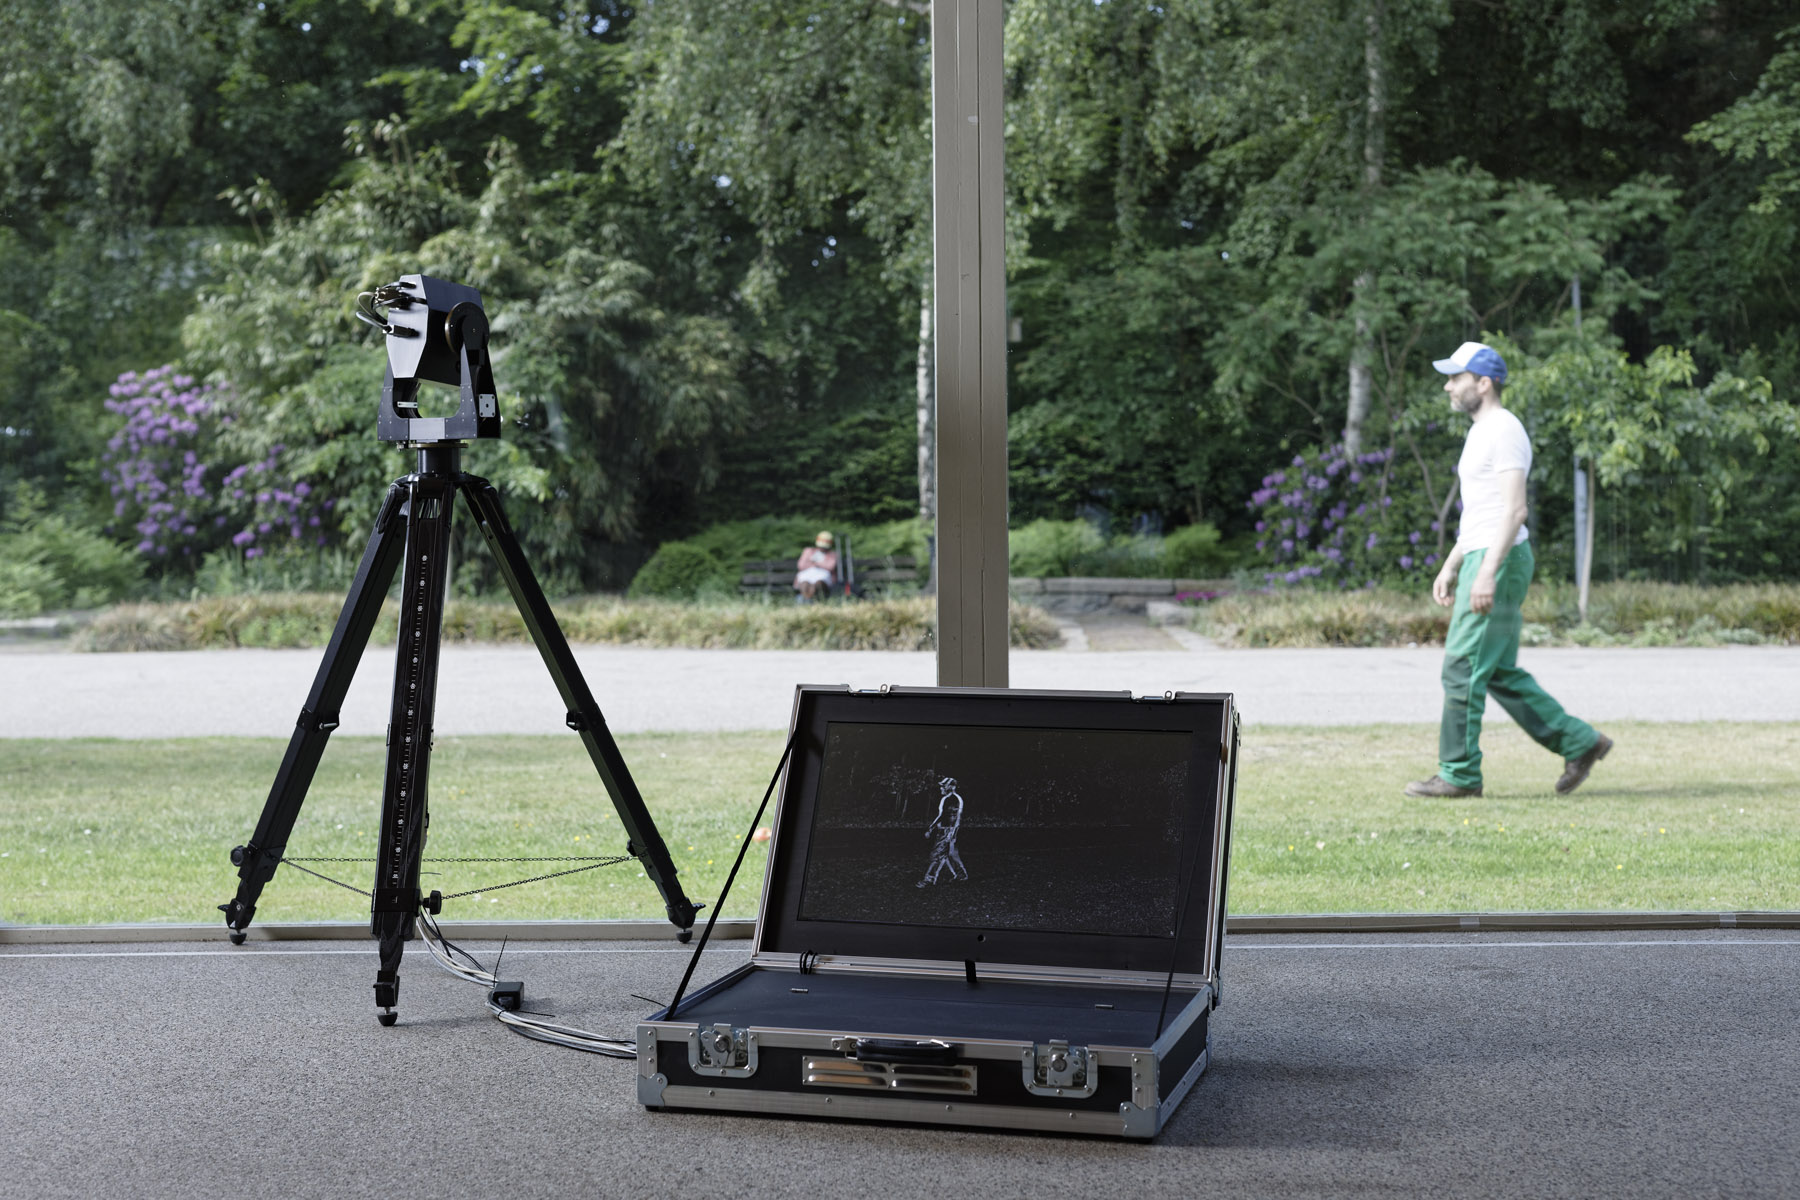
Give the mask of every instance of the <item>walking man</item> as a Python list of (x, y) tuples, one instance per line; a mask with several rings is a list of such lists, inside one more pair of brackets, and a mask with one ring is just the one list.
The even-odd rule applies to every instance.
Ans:
[(1433, 583), (1432, 597), (1441, 606), (1453, 606), (1442, 673), (1444, 700), (1437, 775), (1405, 786), (1407, 796), (1459, 797), (1482, 795), (1480, 732), (1485, 700), (1490, 693), (1533, 739), (1565, 760), (1565, 769), (1553, 788), (1560, 795), (1575, 791), (1612, 747), (1612, 740), (1566, 712), (1528, 673), (1517, 666), (1523, 603), (1535, 566), (1527, 529), (1526, 478), (1533, 458), (1529, 438), (1520, 420), (1501, 403), (1508, 371), (1500, 355), (1485, 343), (1465, 342), (1451, 357), (1432, 363), (1444, 375), (1452, 409), (1473, 419), (1458, 466), (1463, 507), (1457, 541)]
[(937, 816), (924, 834), (928, 838), (937, 835), (924, 878), (915, 885), (921, 888), (936, 883), (942, 871), (948, 866), (952, 880), (966, 880), (968, 876), (956, 847), (956, 839), (963, 813), (963, 799), (957, 791), (957, 781), (953, 778), (945, 777), (940, 780), (941, 799)]

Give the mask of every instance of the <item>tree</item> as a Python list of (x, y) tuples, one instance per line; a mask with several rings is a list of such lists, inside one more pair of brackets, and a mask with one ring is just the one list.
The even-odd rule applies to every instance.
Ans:
[[(838, 0), (804, 6), (778, 0), (721, 5), (680, 0), (645, 13), (636, 27), (632, 67), (637, 85), (630, 114), (607, 156), (657, 211), (659, 235), (671, 243), (696, 293), (731, 296), (730, 316), (772, 378), (752, 417), (767, 447), (791, 458), (802, 444), (775, 436), (846, 418), (848, 408), (896, 409), (899, 364), (911, 361), (915, 413), (929, 414), (931, 374), (916, 365), (930, 351), (920, 305), (930, 303), (930, 241), (928, 37), (923, 4)], [(917, 418), (920, 510), (930, 507), (930, 416)]]
[[(572, 579), (616, 575), (637, 548), (716, 518), (798, 503), (884, 514), (929, 507), (929, 120), (926, 10), (913, 0), (628, 5), (612, 0), (272, 0), (260, 9), (239, 0), (98, 1), (1, 9), (0, 271), (12, 286), (0, 305), (0, 475), (99, 516), (105, 386), (118, 375), (178, 359), (184, 326), (196, 359), (243, 381), (247, 417), (231, 436), (273, 444), (277, 425), (304, 433), (284, 455), (324, 478), (385, 479), (393, 467), (363, 432), (376, 348), (346, 321), (347, 291), (421, 263), (474, 274), (520, 323), (503, 334), (525, 428), (491, 469), (546, 503), (535, 515)], [(1155, 5), (1017, 0), (1007, 6), (1009, 314), (1024, 330), (1011, 349), (1015, 498), (1022, 513), (1067, 518), (1077, 507), (1215, 520), (1244, 533), (1254, 480), (1339, 435), (1401, 450), (1392, 467), (1445, 504), (1447, 467), (1420, 438), (1437, 393), (1416, 352), (1491, 330), (1541, 358), (1573, 343), (1562, 291), (1579, 269), (1594, 337), (1643, 365), (1660, 345), (1690, 352), (1698, 380), (1767, 378), (1778, 403), (1800, 382), (1800, 229), (1791, 218), (1797, 99), (1794, 17), (1782, 0), (1508, 1), (1452, 6), (1445, 0), (1169, 0)], [(1767, 480), (1772, 512), (1708, 533), (1706, 560), (1749, 573), (1784, 570), (1785, 493)], [(1557, 528), (1560, 483), (1537, 481), (1533, 529)], [(1777, 444), (1767, 470), (1800, 472), (1800, 451)]]
[(1744, 489), (1758, 477), (1774, 447), (1800, 439), (1800, 413), (1774, 398), (1768, 379), (1720, 373), (1701, 386), (1692, 354), (1663, 345), (1639, 365), (1614, 345), (1586, 341), (1570, 343), (1539, 359), (1515, 350), (1521, 368), (1518, 384), (1508, 389), (1508, 402), (1543, 440), (1539, 457), (1566, 463), (1565, 450), (1592, 464), (1598, 485), (1611, 489), (1653, 533), (1652, 540), (1664, 561), (1690, 559), (1692, 578), (1706, 573), (1704, 547), (1710, 532), (1726, 522)]
[(739, 344), (716, 318), (668, 313), (648, 299), (649, 271), (638, 262), (593, 250), (593, 198), (569, 179), (531, 180), (506, 142), (492, 148), (487, 186), (474, 198), (458, 192), (451, 162), (440, 151), (410, 152), (401, 125), (371, 130), (355, 182), (300, 219), (269, 211), (265, 241), (222, 248), (219, 285), (204, 290), (184, 333), (193, 359), (237, 386), (237, 438), (262, 446), (283, 443), (288, 473), (336, 496), (343, 533), (364, 531), (397, 464), (369, 431), (383, 363), (379, 342), (350, 318), (356, 293), (416, 269), (482, 288), (495, 332), (495, 364), (509, 436), (470, 448), (470, 465), (534, 504), (518, 523), (546, 567), (564, 586), (607, 581), (607, 545), (637, 539), (653, 498), (679, 497), (707, 484), (718, 441), (740, 417)]
[(233, 0), (179, 0), (149, 5), (118, 0), (0, 5), (0, 109), (0, 274), (9, 285), (0, 302), (0, 325), (20, 331), (19, 353), (0, 353), (0, 478), (32, 478), (56, 501), (101, 511), (96, 463), (109, 419), (100, 404), (115, 376), (168, 361), (178, 353), (180, 324), (207, 272), (209, 246), (253, 231), (225, 191), (253, 187), (259, 177), (302, 209), (331, 186), (346, 157), (340, 136), (347, 121), (387, 114), (399, 93), (368, 81), (398, 60), (417, 64), (451, 53), (438, 37), (449, 29), (352, 0), (298, 0), (261, 6)]
[[(1311, 414), (1320, 433), (1327, 429), (1329, 364), (1351, 353), (1364, 328), (1347, 316), (1362, 313), (1374, 358), (1373, 390), (1386, 443), (1402, 447), (1441, 526), (1447, 524), (1454, 494), (1443, 467), (1434, 470), (1417, 443), (1419, 425), (1436, 418), (1436, 378), (1428, 370), (1431, 346), (1447, 348), (1488, 328), (1529, 330), (1542, 325), (1552, 341), (1568, 278), (1578, 273), (1590, 280), (1599, 315), (1648, 297), (1643, 284), (1607, 260), (1607, 251), (1629, 232), (1672, 213), (1673, 192), (1657, 180), (1628, 183), (1599, 201), (1567, 200), (1543, 185), (1501, 182), (1482, 170), (1460, 166), (1417, 170), (1398, 180), (1366, 206), (1350, 209), (1339, 203), (1316, 204), (1295, 225), (1301, 239), (1294, 251), (1272, 264), (1260, 302), (1242, 309), (1217, 345), (1221, 387), (1236, 393), (1274, 392)], [(1414, 398), (1431, 395), (1434, 402), (1414, 412)]]
[(1800, 26), (1794, 26), (1780, 35), (1784, 48), (1773, 57), (1750, 95), (1744, 96), (1724, 112), (1695, 126), (1688, 136), (1743, 162), (1766, 158), (1774, 168), (1760, 188), (1754, 210), (1765, 213), (1774, 212), (1800, 193)]

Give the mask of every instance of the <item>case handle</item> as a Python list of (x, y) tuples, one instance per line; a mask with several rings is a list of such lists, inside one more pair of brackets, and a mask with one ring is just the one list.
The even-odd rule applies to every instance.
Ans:
[(856, 1038), (850, 1048), (853, 1057), (860, 1061), (911, 1064), (955, 1065), (959, 1060), (959, 1049), (956, 1045), (938, 1040), (917, 1041), (898, 1039)]

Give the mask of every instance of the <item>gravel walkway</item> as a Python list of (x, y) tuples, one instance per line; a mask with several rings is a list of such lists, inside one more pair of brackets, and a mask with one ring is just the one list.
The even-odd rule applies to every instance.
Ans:
[[(247, 650), (154, 654), (84, 654), (16, 648), (0, 656), (0, 737), (287, 736), (320, 663), (319, 650)], [(1441, 705), (1439, 649), (1303, 650), (1220, 650), (1192, 638), (1184, 648), (1111, 652), (1015, 651), (1011, 658), (1011, 686), (1029, 688), (1233, 691), (1248, 721), (1275, 724), (1355, 724), (1437, 721)], [(845, 683), (855, 687), (935, 683), (935, 658), (931, 653), (701, 650), (582, 646), (575, 654), (614, 731), (785, 729), (797, 683)], [(1800, 720), (1800, 647), (1729, 647), (1700, 649), (1534, 649), (1520, 659), (1570, 710), (1591, 721)], [(444, 649), (436, 732), (447, 735), (556, 732), (564, 728), (561, 703), (534, 649), (514, 646), (452, 646)], [(344, 705), (342, 733), (380, 735), (385, 727), (392, 667), (391, 649), (367, 654)]]

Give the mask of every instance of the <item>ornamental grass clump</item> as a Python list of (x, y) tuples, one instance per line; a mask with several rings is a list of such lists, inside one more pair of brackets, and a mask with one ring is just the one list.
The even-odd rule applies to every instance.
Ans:
[(1208, 602), (1195, 609), (1194, 625), (1203, 633), (1233, 645), (1248, 647), (1314, 648), (1319, 647), (1363, 647), (1442, 643), (1449, 625), (1449, 610), (1437, 607), (1425, 595), (1412, 596), (1385, 589), (1360, 589), (1340, 592), (1302, 590), (1240, 593)]
[(1634, 582), (1608, 583), (1591, 594), (1589, 610), (1590, 622), (1616, 633), (1635, 634), (1661, 624), (1682, 630), (1709, 626), (1720, 631), (1747, 630), (1769, 641), (1800, 642), (1800, 585), (1771, 583), (1731, 585), (1705, 588), (1663, 583)]
[[(722, 649), (926, 650), (934, 646), (934, 604), (930, 598), (906, 597), (889, 600), (799, 605), (748, 600), (705, 604), (603, 597), (566, 601), (555, 606), (559, 623), (571, 642)], [(336, 594), (261, 594), (200, 598), (177, 603), (120, 605), (101, 614), (76, 637), (77, 649), (101, 651), (322, 647), (326, 644), (344, 600)], [(511, 601), (452, 599), (445, 607), (442, 638), (445, 643), (529, 643), (530, 636)], [(1060, 644), (1058, 625), (1040, 610), (1014, 603), (1008, 616), (1012, 646), (1041, 650)], [(383, 608), (370, 640), (374, 646), (393, 642), (396, 631), (396, 607), (391, 600)]]
[[(1739, 584), (1715, 587), (1632, 581), (1599, 583), (1591, 589), (1588, 622), (1580, 622), (1574, 585), (1557, 579), (1533, 584), (1523, 605), (1524, 644), (1535, 646), (1710, 646), (1800, 642), (1800, 584)], [(1194, 605), (1191, 620), (1196, 629), (1227, 644), (1249, 647), (1358, 647), (1442, 644), (1451, 612), (1432, 603), (1422, 583), (1407, 591), (1385, 588), (1332, 592), (1305, 589), (1271, 589), (1187, 602)]]
[[(148, 651), (238, 648), (294, 648), (326, 645), (344, 602), (343, 596), (323, 593), (268, 594), (201, 597), (182, 602), (122, 604), (104, 611), (74, 637), (75, 649), (95, 651)], [(385, 607), (372, 641), (392, 641), (396, 632), (395, 607), (391, 600)]]

